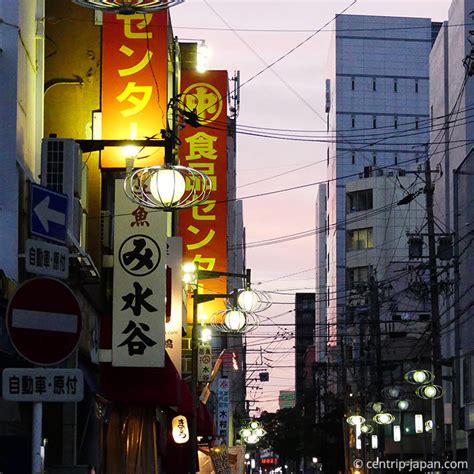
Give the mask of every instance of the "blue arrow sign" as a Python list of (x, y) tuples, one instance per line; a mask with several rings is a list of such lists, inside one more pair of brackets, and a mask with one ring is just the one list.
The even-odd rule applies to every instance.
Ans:
[(67, 239), (67, 222), (68, 196), (38, 185), (31, 184), (30, 230), (31, 234), (58, 242), (65, 243)]

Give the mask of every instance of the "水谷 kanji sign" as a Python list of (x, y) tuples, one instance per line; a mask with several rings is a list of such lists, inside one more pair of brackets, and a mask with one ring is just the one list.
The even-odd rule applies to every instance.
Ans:
[[(166, 128), (167, 106), (168, 42), (169, 12), (164, 10), (159, 12), (143, 14), (123, 15), (108, 14), (104, 16), (102, 34), (102, 138), (107, 139), (131, 139), (144, 140), (148, 137), (161, 138), (160, 131)], [(125, 159), (119, 147), (105, 149), (101, 156), (101, 167), (112, 168), (125, 167)], [(143, 150), (135, 166), (149, 166), (163, 163), (164, 148), (148, 148)]]
[[(212, 180), (212, 191), (208, 200), (200, 205), (180, 211), (179, 233), (183, 238), (183, 262), (194, 261), (200, 269), (222, 272), (227, 271), (227, 159), (227, 97), (228, 79), (226, 71), (209, 71), (202, 73), (190, 70), (182, 70), (182, 99), (188, 110), (195, 110), (202, 126), (195, 128), (187, 126), (180, 133), (180, 164), (205, 172)], [(222, 294), (227, 292), (226, 281), (223, 277), (206, 281), (206, 293), (218, 293)], [(221, 298), (200, 305), (199, 311), (201, 315), (214, 313), (225, 308), (225, 301)], [(192, 316), (192, 311), (188, 311), (188, 317)]]
[(82, 370), (78, 369), (64, 369), (60, 368), (56, 369), (34, 368), (5, 368), (2, 374), (2, 395), (4, 399), (13, 401), (34, 402), (73, 402), (82, 401), (84, 389)]
[(165, 267), (167, 218), (164, 212), (151, 211), (129, 200), (124, 193), (122, 180), (117, 180), (115, 190), (114, 245), (113, 319), (112, 330), (112, 366), (147, 367), (163, 367), (165, 347), (165, 308), (166, 274)]

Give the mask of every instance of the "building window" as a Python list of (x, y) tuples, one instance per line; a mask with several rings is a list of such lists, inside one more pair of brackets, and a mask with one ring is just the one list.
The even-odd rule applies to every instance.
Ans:
[(354, 166), (355, 162), (355, 152), (352, 152), (351, 155), (351, 162)]
[(373, 116), (373, 128), (376, 129), (377, 127), (377, 120), (376, 116)]
[(376, 78), (373, 78), (372, 81), (372, 87), (373, 91), (376, 91)]
[(419, 91), (419, 84), (418, 80), (415, 80), (415, 93), (418, 93)]
[(376, 166), (377, 164), (377, 155), (375, 154), (373, 154), (373, 166)]
[(351, 127), (354, 128), (355, 128), (355, 115), (352, 115), (351, 118)]
[(397, 129), (398, 127), (398, 117), (394, 117), (394, 128)]
[(347, 244), (347, 251), (352, 251), (368, 249), (373, 248), (373, 228), (364, 228), (362, 229), (352, 230), (347, 232), (347, 236), (346, 240)]
[(394, 164), (397, 165), (398, 165), (398, 156), (396, 153), (394, 156)]
[(393, 88), (394, 88), (394, 92), (397, 93), (398, 91), (398, 83), (397, 79), (394, 79)]
[(363, 283), (367, 283), (369, 278), (369, 272), (370, 266), (363, 266), (359, 267), (347, 268), (346, 279), (346, 285), (347, 289), (356, 289), (357, 285)]
[(352, 77), (351, 80), (351, 90), (353, 90), (354, 92), (355, 88), (355, 77)]
[(347, 193), (346, 198), (346, 213), (368, 210), (373, 208), (373, 189), (367, 189), (365, 190), (351, 192)]

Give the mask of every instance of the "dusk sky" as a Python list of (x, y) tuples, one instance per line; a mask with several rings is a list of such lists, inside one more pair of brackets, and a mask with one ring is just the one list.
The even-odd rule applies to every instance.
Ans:
[[(274, 412), (278, 407), (279, 390), (294, 389), (294, 340), (289, 333), (294, 333), (294, 292), (314, 292), (315, 242), (313, 235), (272, 245), (264, 244), (253, 247), (252, 243), (315, 229), (314, 206), (317, 186), (311, 184), (326, 180), (326, 144), (268, 138), (262, 135), (279, 133), (294, 137), (303, 135), (321, 139), (325, 137), (324, 102), (325, 70), (333, 21), (318, 34), (314, 33), (349, 6), (346, 14), (429, 17), (434, 21), (446, 21), (451, 0), (359, 0), (355, 3), (351, 0), (188, 0), (171, 10), (174, 33), (181, 39), (197, 40), (205, 39), (210, 50), (209, 69), (226, 69), (231, 77), (239, 69), (241, 83), (240, 96), (239, 133), (237, 139), (238, 197), (244, 199), (244, 219), (247, 235), (247, 267), (252, 269), (252, 279), (258, 289), (272, 292), (273, 306), (262, 315), (262, 326), (248, 337), (248, 364), (260, 359), (259, 347), (265, 360), (269, 364), (270, 382), (250, 382), (251, 386), (262, 386), (264, 390), (248, 390), (247, 396), (257, 401), (253, 407)], [(305, 185), (300, 189), (260, 196), (252, 196)], [(258, 371), (253, 374), (249, 364), (247, 375), (258, 378)], [(257, 74), (282, 57), (275, 65)]]

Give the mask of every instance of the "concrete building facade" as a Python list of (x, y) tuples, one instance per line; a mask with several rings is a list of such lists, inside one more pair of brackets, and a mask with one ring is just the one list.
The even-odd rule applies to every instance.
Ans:
[[(432, 25), (430, 19), (342, 15), (336, 19), (336, 28), (329, 53), (326, 105), (329, 144), (327, 151), (327, 184), (320, 188), (317, 200), (317, 228), (326, 229), (326, 236), (317, 240), (317, 264), (316, 283), (323, 302), (318, 305), (317, 325), (327, 325), (327, 342), (329, 361), (342, 361), (341, 338), (346, 310), (346, 268), (358, 265), (359, 252), (346, 252), (348, 235), (345, 184), (352, 179), (357, 179), (360, 172), (370, 177), (376, 168), (384, 170), (416, 169), (422, 159), (423, 149), (420, 144), (427, 141), (429, 112), (428, 101), (429, 86), (428, 59), (432, 43)], [(354, 231), (359, 230), (359, 247), (367, 246), (369, 237), (361, 222), (354, 221), (350, 228), (354, 238)], [(383, 252), (382, 241), (374, 241), (372, 237), (373, 251), (376, 261)], [(384, 259), (376, 269), (378, 278), (383, 278)], [(322, 221), (324, 208), (327, 212)], [(324, 255), (322, 247), (326, 247)]]
[(444, 370), (451, 376), (450, 381), (445, 381), (445, 417), (452, 421), (452, 428), (448, 433), (454, 458), (462, 459), (466, 457), (474, 463), (474, 393), (473, 388), (474, 346), (471, 335), (474, 328), (472, 320), (474, 291), (472, 287), (472, 277), (473, 253), (471, 248), (473, 215), (472, 194), (474, 158), (472, 152), (472, 142), (474, 135), (474, 126), (470, 118), (474, 96), (474, 87), (471, 79), (473, 54), (469, 38), (472, 42), (471, 28), (474, 0), (456, 0), (450, 6), (448, 20), (443, 25), (430, 55), (430, 76), (439, 79), (430, 83), (431, 130), (430, 137), (431, 168), (436, 171), (434, 178), (435, 219), (439, 226), (437, 240), (447, 237), (452, 244), (453, 254), (447, 260), (438, 258), (437, 263), (439, 278), (442, 352), (445, 359), (451, 361)]

